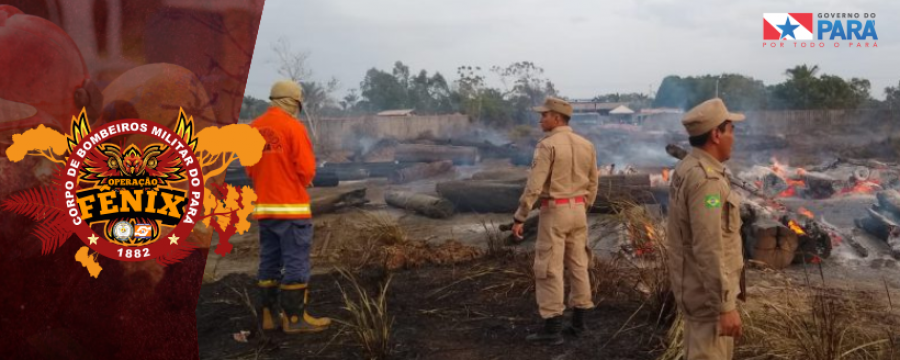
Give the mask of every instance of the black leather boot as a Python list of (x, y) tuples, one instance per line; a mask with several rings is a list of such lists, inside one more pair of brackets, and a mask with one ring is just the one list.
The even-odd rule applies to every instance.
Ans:
[(562, 316), (556, 316), (556, 317), (545, 319), (544, 326), (540, 331), (527, 337), (526, 340), (530, 342), (552, 345), (558, 345), (563, 344), (564, 340), (561, 333), (562, 331)]
[(279, 306), (279, 282), (276, 280), (261, 280), (257, 284), (261, 300), (260, 305), (257, 309), (257, 313), (260, 323), (260, 327), (264, 330), (274, 330), (278, 328), (281, 322), (280, 318), (281, 310)]
[(572, 321), (570, 326), (566, 328), (565, 333), (572, 336), (579, 337), (585, 334), (589, 331), (588, 327), (586, 326), (585, 317), (589, 309), (585, 309), (575, 308), (573, 311)]

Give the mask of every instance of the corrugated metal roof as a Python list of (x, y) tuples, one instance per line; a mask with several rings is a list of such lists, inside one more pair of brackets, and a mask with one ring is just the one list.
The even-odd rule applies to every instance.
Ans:
[(573, 102), (572, 104), (573, 110), (584, 111), (605, 111), (614, 109), (620, 106), (628, 104), (624, 102)]
[(617, 107), (610, 111), (610, 114), (632, 114), (635, 112), (626, 106), (622, 105)]
[(401, 109), (397, 110), (388, 110), (377, 113), (377, 116), (406, 116), (413, 115), (414, 111), (414, 109)]

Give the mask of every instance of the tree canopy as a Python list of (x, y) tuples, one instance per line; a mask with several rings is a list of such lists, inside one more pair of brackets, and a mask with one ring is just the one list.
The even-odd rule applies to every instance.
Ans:
[[(292, 52), (287, 44), (282, 42), (274, 46), (281, 62), (276, 71), (283, 76), (297, 77), (304, 90), (305, 106), (311, 115), (346, 116), (376, 113), (387, 110), (412, 109), (421, 115), (459, 113), (468, 115), (474, 120), (496, 127), (505, 127), (533, 122), (538, 116), (529, 110), (542, 102), (546, 96), (561, 96), (553, 82), (544, 75), (544, 69), (532, 62), (522, 61), (503, 66), (480, 67), (467, 65), (458, 67), (455, 78), (447, 78), (444, 74), (423, 69), (414, 70), (399, 60), (389, 69), (369, 68), (363, 76), (358, 88), (349, 89), (341, 99), (333, 95), (340, 85), (334, 78), (326, 83), (309, 80), (312, 72), (304, 63), (310, 54), (306, 52)], [(701, 102), (717, 96), (722, 98), (731, 109), (738, 111), (767, 110), (848, 109), (883, 107), (900, 109), (900, 85), (885, 88), (886, 100), (880, 101), (871, 98), (871, 84), (867, 79), (853, 78), (847, 79), (823, 73), (817, 65), (801, 64), (785, 70), (783, 82), (768, 85), (747, 75), (729, 73), (691, 76), (670, 75), (663, 78), (655, 94), (633, 93), (611, 93), (594, 96), (593, 101), (625, 103), (634, 110), (653, 107), (689, 109)], [(240, 115), (241, 119), (255, 118), (269, 106), (267, 101), (245, 96)]]

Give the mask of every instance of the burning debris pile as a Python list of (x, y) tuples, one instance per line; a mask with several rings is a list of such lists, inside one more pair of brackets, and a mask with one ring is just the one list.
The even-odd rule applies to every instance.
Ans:
[(811, 169), (794, 168), (773, 158), (771, 166), (756, 166), (740, 175), (741, 179), (751, 182), (768, 197), (779, 198), (797, 197), (808, 199), (824, 199), (840, 196), (863, 194), (871, 194), (889, 188), (900, 188), (900, 172), (890, 169), (886, 164), (873, 161), (869, 162), (840, 160), (832, 164)]
[[(852, 196), (875, 196), (876, 203), (866, 213), (864, 217), (856, 218), (854, 222), (855, 226), (885, 243), (894, 257), (900, 259), (900, 196), (897, 191), (900, 187), (900, 167), (873, 160), (840, 159), (830, 164), (810, 169), (794, 168), (780, 162), (773, 158), (770, 166), (757, 166), (742, 174), (742, 180), (751, 182), (765, 198), (771, 199), (786, 198), (795, 198), (811, 200), (837, 199)], [(868, 251), (850, 236), (851, 245), (863, 257), (868, 256)], [(798, 212), (803, 218), (814, 219), (814, 215), (808, 210), (801, 208)]]
[(810, 217), (808, 211), (802, 208), (796, 213), (773, 207), (766, 207), (756, 202), (746, 201), (742, 204), (741, 213), (743, 225), (741, 232), (746, 252), (750, 259), (764, 263), (768, 266), (777, 269), (785, 268), (792, 264), (807, 263), (817, 263), (830, 257), (833, 247), (841, 243), (844, 238), (834, 227)]
[[(743, 200), (740, 211), (743, 224), (741, 232), (747, 256), (751, 259), (765, 264), (770, 267), (778, 269), (797, 263), (816, 263), (830, 256), (833, 247), (847, 239), (836, 227), (817, 219), (809, 210), (802, 208), (791, 210), (778, 201), (777, 197), (795, 196), (798, 188), (805, 191), (809, 188), (801, 185), (801, 181), (806, 184), (807, 180), (793, 180), (809, 173), (777, 167), (756, 172), (751, 174), (759, 174), (760, 178), (750, 182), (730, 175), (732, 190), (741, 193)], [(777, 179), (793, 181), (791, 188), (795, 189), (793, 193), (788, 193), (788, 188), (780, 189), (774, 198), (769, 196), (764, 183), (773, 177)], [(681, 160), (688, 154), (686, 150), (671, 144), (667, 146), (667, 153)]]

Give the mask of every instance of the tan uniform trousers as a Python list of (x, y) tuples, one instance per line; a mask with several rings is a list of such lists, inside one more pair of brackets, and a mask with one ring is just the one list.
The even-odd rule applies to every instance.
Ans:
[(535, 254), (534, 271), (536, 282), (536, 297), (541, 317), (545, 319), (562, 315), (565, 309), (564, 300), (564, 275), (570, 280), (570, 288), (569, 306), (588, 310), (593, 306), (588, 268), (593, 253), (587, 246), (587, 220), (585, 204), (572, 202), (560, 204), (550, 199), (548, 204), (541, 206)]
[(718, 326), (718, 322), (698, 322), (686, 320), (684, 332), (685, 356), (685, 360), (729, 360), (733, 359), (734, 338), (719, 336)]

